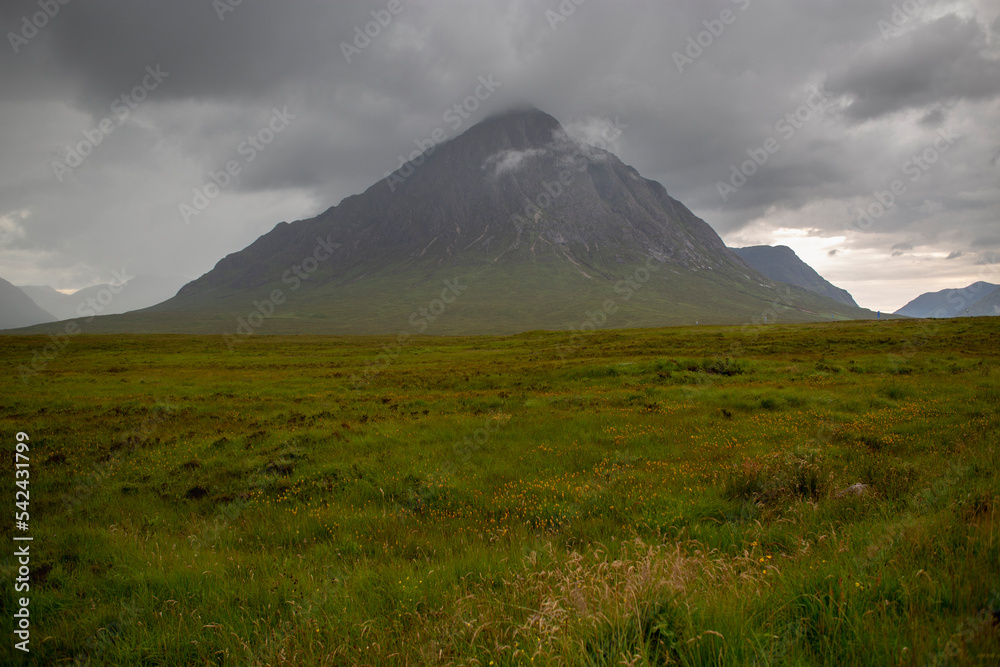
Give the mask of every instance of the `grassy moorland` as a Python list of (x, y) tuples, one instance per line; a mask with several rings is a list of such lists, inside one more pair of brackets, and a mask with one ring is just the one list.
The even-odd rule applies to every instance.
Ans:
[[(564, 333), (532, 333), (503, 338), (413, 338), (400, 347), (393, 339), (253, 336), (229, 351), (220, 337), (78, 335), (35, 376), (22, 380), (16, 369), (49, 341), (43, 337), (0, 338), (0, 422), (8, 454), (19, 430), (31, 436), (31, 654), (16, 656), (9, 638), (0, 651), (5, 663), (152, 665), (196, 664), (739, 665), (985, 665), (1000, 662), (1000, 318), (933, 322), (908, 321), (596, 332), (580, 339)], [(16, 564), (5, 547), (0, 573), (9, 592)], [(15, 602), (13, 592), (0, 598), (0, 610), (10, 624)], [(13, 503), (13, 464), (3, 474)]]

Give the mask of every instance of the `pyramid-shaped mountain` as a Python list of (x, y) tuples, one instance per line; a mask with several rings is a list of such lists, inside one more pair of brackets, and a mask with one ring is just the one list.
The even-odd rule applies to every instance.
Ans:
[(728, 249), (712, 228), (669, 194), (661, 184), (648, 180), (607, 151), (572, 140), (555, 118), (536, 109), (521, 109), (490, 118), (420, 156), (365, 191), (309, 220), (280, 224), (246, 248), (222, 259), (210, 272), (183, 287), (175, 297), (146, 311), (94, 320), (88, 331), (182, 331), (242, 335), (246, 333), (485, 334), (534, 330), (750, 322), (769, 314), (769, 321), (811, 321), (870, 317), (874, 314), (765, 278)]

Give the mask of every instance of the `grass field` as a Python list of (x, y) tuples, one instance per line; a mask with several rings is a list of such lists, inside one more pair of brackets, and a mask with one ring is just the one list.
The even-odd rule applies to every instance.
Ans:
[(9, 629), (18, 596), (30, 595), (31, 654), (14, 651), (10, 632), (0, 653), (5, 664), (176, 665), (180, 664), (749, 665), (993, 665), (1000, 662), (1000, 317), (932, 322), (912, 321), (615, 331), (588, 334), (532, 333), (502, 338), (348, 338), (252, 336), (229, 351), (220, 337), (78, 335), (36, 375), (22, 379), (17, 370), (50, 341), (44, 337), (1, 338), (0, 421), (8, 459), (3, 478), (13, 503), (15, 432), (30, 437), (31, 593), (14, 593), (13, 521), (5, 521), (2, 612)]

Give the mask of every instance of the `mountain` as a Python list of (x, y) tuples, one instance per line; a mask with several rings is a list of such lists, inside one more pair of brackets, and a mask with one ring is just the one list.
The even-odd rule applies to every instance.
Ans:
[(766, 276), (774, 280), (798, 286), (849, 306), (858, 307), (850, 293), (831, 284), (811, 267), (799, 258), (793, 250), (786, 246), (769, 246), (763, 245), (731, 249), (752, 267)]
[(936, 292), (923, 294), (896, 311), (896, 314), (921, 318), (944, 318), (979, 315), (997, 315), (992, 306), (1000, 304), (1000, 296), (997, 292), (1000, 286), (982, 280), (960, 289), (947, 289)]
[(69, 306), (69, 296), (56, 290), (50, 286), (21, 286), (17, 287), (41, 308), (54, 315), (57, 320), (67, 319), (75, 316), (75, 305)]
[(20, 286), (20, 289), (30, 297), (42, 308), (53, 314), (59, 321), (74, 318), (92, 311), (96, 312), (99, 306), (101, 314), (118, 314), (141, 309), (160, 303), (174, 296), (187, 281), (183, 278), (140, 274), (125, 280), (123, 288), (109, 284), (100, 284), (81, 289), (71, 294), (64, 294), (48, 286)]
[(962, 312), (961, 316), (967, 317), (990, 316), (1000, 316), (1000, 286), (998, 288), (987, 292), (986, 295), (976, 301)]
[(521, 109), (486, 119), (455, 138), (437, 145), (358, 195), (351, 196), (312, 219), (280, 224), (243, 250), (226, 256), (209, 272), (183, 287), (173, 299), (136, 313), (98, 318), (82, 327), (87, 331), (226, 333), (241, 337), (253, 333), (418, 334), (496, 334), (538, 329), (567, 329), (721, 323), (740, 324), (755, 321), (810, 321), (873, 318), (874, 314), (765, 277), (727, 249), (715, 231), (655, 182), (646, 179), (609, 152), (573, 141), (554, 118), (536, 109)]
[(55, 317), (41, 308), (18, 288), (0, 277), (0, 329), (9, 329), (29, 326), (42, 323), (55, 321)]

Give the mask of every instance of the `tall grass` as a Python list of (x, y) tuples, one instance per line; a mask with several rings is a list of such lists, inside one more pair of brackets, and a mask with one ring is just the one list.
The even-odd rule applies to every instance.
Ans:
[[(4, 432), (28, 431), (32, 449), (32, 654), (15, 657), (29, 664), (350, 664), (609, 665), (990, 664), (1000, 649), (995, 613), (1000, 612), (998, 338), (1000, 322), (946, 322), (914, 352), (906, 342), (922, 335), (919, 323), (896, 322), (770, 327), (742, 340), (741, 356), (720, 356), (719, 341), (749, 335), (723, 327), (594, 333), (567, 358), (563, 333), (536, 333), (506, 338), (422, 338), (360, 386), (352, 381), (380, 351), (380, 340), (302, 337), (249, 339), (232, 355), (216, 337), (80, 337), (27, 386), (10, 374), (0, 378)], [(8, 366), (28, 357), (43, 340), (21, 337), (0, 339)], [(0, 597), (0, 613), (12, 619), (12, 595)], [(14, 563), (8, 554), (0, 575), (12, 577)], [(7, 643), (3, 663), (16, 659)]]

